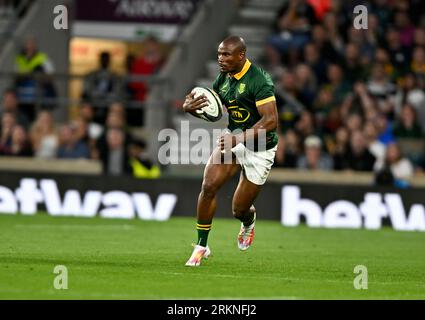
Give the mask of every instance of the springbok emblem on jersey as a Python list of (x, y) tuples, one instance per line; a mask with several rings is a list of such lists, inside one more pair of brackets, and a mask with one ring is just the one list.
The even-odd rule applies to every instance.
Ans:
[(244, 91), (245, 93), (246, 85), (247, 84), (241, 83), (238, 88), (239, 95), (240, 93), (241, 95)]

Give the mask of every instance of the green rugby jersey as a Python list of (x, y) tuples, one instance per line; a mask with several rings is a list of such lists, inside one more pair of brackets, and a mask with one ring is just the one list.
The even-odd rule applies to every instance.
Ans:
[[(269, 74), (259, 67), (254, 65), (247, 59), (241, 71), (235, 75), (231, 76), (226, 73), (220, 73), (213, 84), (213, 90), (219, 95), (229, 114), (229, 122), (228, 129), (232, 131), (238, 129), (245, 130), (254, 127), (252, 126), (262, 118), (258, 111), (257, 106), (260, 106), (271, 101), (275, 101), (274, 90), (274, 85)], [(268, 150), (276, 146), (278, 142), (278, 138), (276, 129), (266, 133), (266, 149)]]

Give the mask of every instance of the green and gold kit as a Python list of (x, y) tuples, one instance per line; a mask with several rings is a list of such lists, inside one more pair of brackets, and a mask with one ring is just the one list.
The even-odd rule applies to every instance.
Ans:
[[(231, 76), (227, 73), (221, 73), (216, 79), (213, 84), (213, 89), (219, 95), (229, 114), (229, 122), (228, 129), (232, 131), (239, 129), (244, 131), (254, 126), (262, 117), (259, 113), (257, 107), (262, 105), (271, 101), (275, 101), (274, 90), (274, 85), (269, 74), (259, 67), (254, 65), (247, 59), (241, 71)], [(278, 138), (276, 130), (266, 133), (266, 149), (268, 150), (276, 146), (278, 142)]]

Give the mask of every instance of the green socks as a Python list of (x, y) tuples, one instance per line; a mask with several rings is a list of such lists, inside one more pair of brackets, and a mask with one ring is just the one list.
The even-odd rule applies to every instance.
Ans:
[(198, 233), (198, 240), (197, 245), (199, 245), (205, 247), (207, 246), (207, 242), (209, 233), (212, 225), (211, 222), (207, 223), (198, 221), (196, 229), (197, 229)]

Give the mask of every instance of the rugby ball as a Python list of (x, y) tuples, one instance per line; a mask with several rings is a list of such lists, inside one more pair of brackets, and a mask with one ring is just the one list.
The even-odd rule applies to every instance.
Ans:
[(206, 106), (201, 109), (196, 110), (195, 116), (204, 120), (211, 122), (215, 122), (221, 119), (223, 112), (223, 106), (221, 102), (220, 98), (217, 93), (213, 90), (209, 88), (203, 87), (195, 87), (192, 91), (194, 94), (194, 98), (202, 95), (203, 94), (207, 97), (208, 101), (208, 106)]

